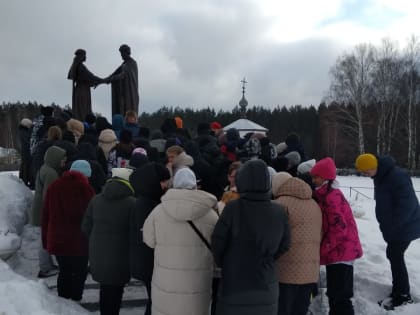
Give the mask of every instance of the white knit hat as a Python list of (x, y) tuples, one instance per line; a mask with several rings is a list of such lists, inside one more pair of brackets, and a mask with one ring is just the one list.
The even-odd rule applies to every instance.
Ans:
[(304, 174), (309, 173), (313, 166), (315, 165), (316, 161), (315, 159), (312, 159), (301, 163), (297, 168), (298, 175), (299, 174)]
[(129, 181), (129, 178), (133, 171), (132, 169), (126, 168), (112, 168), (112, 177), (116, 177)]
[(173, 182), (173, 187), (177, 189), (188, 189), (192, 190), (197, 188), (197, 184), (196, 177), (194, 173), (190, 168), (185, 167), (176, 171)]
[(23, 118), (20, 123), (20, 125), (21, 125), (27, 128), (31, 128), (33, 123), (32, 122), (31, 120), (27, 118)]

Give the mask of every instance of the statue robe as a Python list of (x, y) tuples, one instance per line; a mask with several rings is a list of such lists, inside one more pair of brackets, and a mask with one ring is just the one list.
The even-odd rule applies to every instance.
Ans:
[(131, 110), (138, 114), (139, 101), (138, 80), (138, 69), (136, 61), (130, 57), (128, 60), (124, 61), (122, 65), (111, 75), (111, 81), (112, 85), (111, 89), (112, 93), (112, 117), (116, 114), (124, 115), (129, 110)]
[(84, 121), (87, 114), (92, 112), (91, 95), (91, 87), (96, 85), (102, 82), (102, 79), (98, 77), (91, 73), (83, 63), (78, 63), (80, 64), (73, 65), (70, 70), (68, 78), (73, 80), (72, 103), (72, 109), (73, 117), (78, 120)]

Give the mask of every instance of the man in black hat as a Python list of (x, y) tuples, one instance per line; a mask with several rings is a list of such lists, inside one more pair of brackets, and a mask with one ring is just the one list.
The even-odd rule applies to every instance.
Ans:
[(107, 79), (107, 83), (111, 83), (112, 99), (112, 117), (116, 114), (124, 115), (127, 111), (131, 110), (138, 114), (139, 99), (138, 84), (138, 69), (136, 61), (131, 56), (131, 50), (129, 46), (124, 44), (120, 46), (119, 50), (123, 61), (122, 65), (115, 70)]

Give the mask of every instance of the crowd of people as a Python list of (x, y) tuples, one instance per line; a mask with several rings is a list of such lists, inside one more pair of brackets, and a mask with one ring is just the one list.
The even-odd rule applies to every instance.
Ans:
[[(26, 118), (21, 121), (22, 164), (19, 177), (36, 192), (29, 221), (39, 229), (39, 278), (57, 275), (58, 296), (76, 301), (82, 300), (85, 281), (89, 272), (100, 285), (100, 314), (118, 314), (126, 284), (133, 278), (143, 281), (149, 295), (145, 314), (202, 315), (273, 314), (306, 315), (313, 296), (317, 294), (320, 265), (326, 265), (327, 293), (331, 315), (352, 315), (354, 261), (364, 254), (350, 205), (336, 183), (336, 165), (329, 156), (318, 161), (308, 159), (297, 134), (292, 133), (281, 143), (275, 146), (265, 134), (249, 133), (242, 137), (237, 129), (224, 130), (219, 122), (198, 123), (195, 137), (191, 137), (180, 117), (171, 117), (162, 122), (160, 129), (151, 131), (146, 126), (140, 126), (135, 112), (113, 115), (111, 124), (104, 118), (89, 113), (82, 122), (74, 118), (69, 110), (54, 114), (52, 107), (41, 107), (41, 114), (32, 121)], [(376, 211), (381, 230), (388, 245), (387, 256), (391, 263), (393, 286), (389, 297), (379, 303), (388, 310), (412, 302), (404, 254), (411, 241), (420, 237), (420, 208), (409, 177), (397, 167), (391, 158), (364, 154), (356, 159), (356, 169), (374, 179), (377, 207)]]

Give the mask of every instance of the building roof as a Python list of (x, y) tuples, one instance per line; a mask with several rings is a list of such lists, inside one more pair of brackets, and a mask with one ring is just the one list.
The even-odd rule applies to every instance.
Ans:
[(224, 127), (223, 130), (226, 131), (229, 129), (234, 128), (240, 131), (245, 132), (268, 132), (268, 129), (248, 119), (241, 118)]

